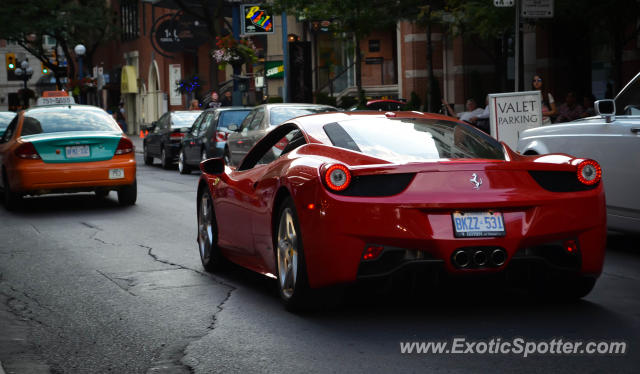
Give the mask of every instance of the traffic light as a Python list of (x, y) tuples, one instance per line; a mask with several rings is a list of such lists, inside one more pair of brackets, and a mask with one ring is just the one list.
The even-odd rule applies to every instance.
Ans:
[(49, 69), (44, 65), (45, 64), (41, 62), (41, 68), (42, 74), (46, 74), (49, 73)]
[(16, 61), (15, 54), (13, 53), (6, 53), (5, 57), (6, 59), (6, 69), (12, 71), (14, 71), (16, 67)]

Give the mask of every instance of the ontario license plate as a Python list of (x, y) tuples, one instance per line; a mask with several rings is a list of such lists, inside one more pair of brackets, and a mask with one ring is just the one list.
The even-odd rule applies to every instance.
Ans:
[(455, 237), (480, 237), (503, 236), (506, 234), (502, 213), (498, 212), (487, 211), (485, 212), (454, 212), (452, 216), (454, 232)]
[(83, 145), (79, 146), (68, 146), (65, 148), (66, 158), (77, 158), (90, 157), (90, 146), (88, 145)]
[(121, 179), (125, 177), (124, 171), (125, 170), (121, 168), (118, 168), (114, 169), (109, 169), (109, 179)]

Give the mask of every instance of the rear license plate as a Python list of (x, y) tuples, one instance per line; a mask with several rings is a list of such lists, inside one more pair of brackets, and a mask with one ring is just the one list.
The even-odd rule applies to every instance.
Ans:
[(115, 168), (117, 169), (109, 169), (109, 179), (121, 179), (125, 177), (124, 173), (124, 169), (120, 168)]
[(68, 146), (65, 148), (66, 158), (77, 158), (90, 157), (90, 146), (88, 145), (83, 145), (79, 146)]
[(487, 211), (485, 212), (454, 212), (452, 216), (454, 232), (455, 237), (481, 237), (504, 236), (506, 235), (502, 213), (498, 212)]

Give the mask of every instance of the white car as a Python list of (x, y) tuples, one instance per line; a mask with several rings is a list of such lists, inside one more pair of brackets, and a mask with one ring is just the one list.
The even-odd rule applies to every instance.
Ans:
[(627, 84), (613, 100), (600, 100), (595, 102), (596, 116), (567, 123), (550, 125), (523, 131), (520, 135), (517, 147), (518, 152), (525, 155), (531, 155), (553, 153), (565, 153), (573, 156), (594, 159), (602, 166), (602, 180), (606, 195), (608, 228), (615, 231), (640, 233), (640, 72)]

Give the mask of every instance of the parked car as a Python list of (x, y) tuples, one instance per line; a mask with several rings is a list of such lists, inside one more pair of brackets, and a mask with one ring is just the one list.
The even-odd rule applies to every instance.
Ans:
[(4, 133), (4, 132), (13, 118), (17, 115), (16, 114), (15, 112), (6, 111), (2, 111), (1, 113), (0, 111), (0, 138)]
[(134, 205), (137, 198), (136, 167), (133, 143), (122, 131), (113, 118), (105, 111), (95, 106), (68, 104), (32, 107), (15, 116), (0, 139), (0, 160), (2, 171), (2, 185), (5, 208), (11, 209), (18, 208), (23, 196), (57, 193), (94, 191), (98, 196), (104, 197), (112, 190), (117, 190), (120, 205)]
[[(299, 117), (276, 127), (255, 145), (235, 170), (227, 167), (223, 158), (212, 158), (201, 163), (202, 174), (197, 191), (198, 244), (202, 264), (208, 272), (220, 269), (226, 259), (260, 273), (277, 277), (281, 299), (289, 309), (304, 307), (314, 298), (311, 290), (373, 278), (385, 278), (396, 272), (413, 269), (419, 274), (443, 270), (453, 276), (468, 276), (469, 281), (490, 274), (513, 274), (517, 277), (535, 276), (529, 283), (538, 291), (567, 298), (579, 298), (589, 293), (602, 270), (606, 238), (605, 203), (599, 165), (594, 161), (558, 154), (550, 156), (521, 156), (485, 133), (455, 119), (438, 115), (407, 112), (381, 114), (344, 112)], [(285, 140), (287, 145), (281, 150), (276, 146)]]
[(155, 158), (159, 158), (161, 162), (161, 166), (165, 169), (172, 167), (178, 159), (182, 139), (189, 130), (202, 111), (171, 111), (164, 114), (148, 128), (149, 134), (143, 139), (143, 157), (146, 165), (152, 165)]
[(197, 168), (200, 162), (208, 158), (215, 157), (223, 157), (227, 138), (230, 132), (228, 128), (231, 125), (239, 126), (247, 116), (252, 108), (238, 107), (222, 107), (215, 109), (207, 109), (196, 119), (191, 128), (184, 136), (181, 142), (180, 152), (178, 160), (178, 171), (182, 174), (187, 174), (191, 172), (192, 168)]
[(297, 104), (293, 103), (285, 104), (267, 104), (255, 106), (239, 127), (232, 126), (228, 128), (233, 131), (229, 135), (226, 146), (225, 155), (227, 161), (229, 165), (237, 165), (248, 152), (255, 143), (276, 126), (283, 122), (295, 117), (317, 113), (338, 111), (335, 107), (325, 105), (307, 104)]
[(610, 229), (615, 231), (640, 233), (640, 196), (638, 189), (640, 182), (640, 73), (627, 84), (613, 100), (601, 100), (595, 102), (596, 116), (567, 123), (550, 125), (524, 131), (520, 134), (517, 149), (521, 154), (531, 155), (563, 152), (578, 157), (584, 157), (596, 160), (601, 164), (603, 172), (603, 181), (606, 193), (607, 213), (607, 222)]

